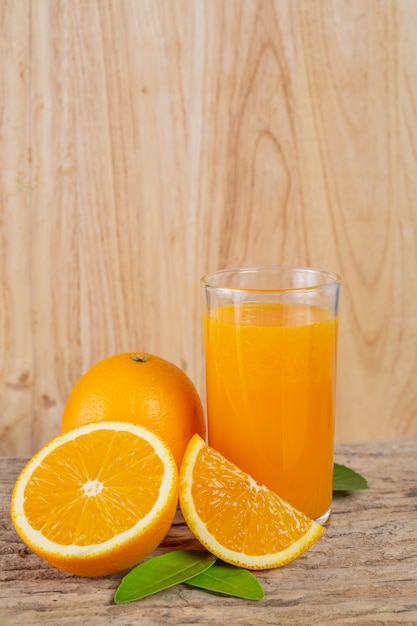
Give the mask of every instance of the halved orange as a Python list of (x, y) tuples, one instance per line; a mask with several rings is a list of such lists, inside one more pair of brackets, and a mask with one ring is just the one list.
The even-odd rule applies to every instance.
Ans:
[(218, 452), (206, 444), (200, 436), (194, 435), (187, 447), (180, 470), (179, 498), (183, 516), (189, 528), (204, 547), (216, 556), (226, 562), (253, 570), (274, 568), (294, 560), (314, 544), (324, 532), (324, 528), (293, 507), (267, 488), (259, 484), (252, 478), (227, 460)]
[(100, 576), (114, 573), (133, 566), (153, 551), (160, 543), (171, 526), (178, 503), (178, 475), (176, 463), (168, 446), (157, 436), (141, 426), (119, 422), (101, 422), (80, 427), (54, 438), (30, 460), (17, 479), (11, 499), (11, 517), (17, 533), (32, 550), (51, 564), (67, 572), (83, 576)]

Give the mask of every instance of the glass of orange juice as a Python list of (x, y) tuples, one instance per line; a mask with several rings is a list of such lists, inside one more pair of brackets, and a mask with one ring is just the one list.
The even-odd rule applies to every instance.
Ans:
[(317, 269), (279, 266), (223, 269), (202, 278), (205, 308), (204, 317), (208, 443), (258, 482), (267, 486), (295, 507), (323, 525), (331, 513), (333, 461), (338, 314), (340, 278), (337, 274)]

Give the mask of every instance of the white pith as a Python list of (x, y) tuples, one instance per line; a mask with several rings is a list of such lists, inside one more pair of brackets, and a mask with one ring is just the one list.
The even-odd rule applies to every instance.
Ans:
[(90, 480), (83, 484), (81, 488), (87, 496), (92, 497), (93, 497), (99, 494), (103, 489), (103, 483), (99, 481), (96, 479), (92, 480)]

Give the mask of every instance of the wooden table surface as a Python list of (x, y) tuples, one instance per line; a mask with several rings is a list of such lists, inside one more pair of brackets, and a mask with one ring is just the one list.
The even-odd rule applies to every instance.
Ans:
[[(322, 538), (304, 555), (282, 568), (256, 573), (265, 590), (265, 600), (256, 602), (224, 597), (181, 585), (139, 601), (123, 605), (114, 605), (113, 595), (123, 574), (95, 579), (87, 579), (65, 574), (51, 567), (29, 551), (16, 535), (9, 517), (9, 503), (13, 484), (26, 459), (20, 458), (0, 458), (0, 624), (26, 626), (44, 624), (126, 625), (143, 624), (147, 626), (160, 625), (226, 624), (230, 625), (303, 624), (417, 624), (417, 439), (406, 439), (337, 445), (335, 460), (348, 465), (368, 478), (369, 490), (335, 495), (331, 522)], [(198, 546), (178, 513), (171, 530), (156, 553), (175, 548), (192, 548)]]

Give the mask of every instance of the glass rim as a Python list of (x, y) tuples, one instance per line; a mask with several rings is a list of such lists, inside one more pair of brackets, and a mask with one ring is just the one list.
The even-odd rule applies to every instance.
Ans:
[[(230, 291), (253, 292), (258, 292), (262, 293), (273, 292), (278, 293), (283, 292), (310, 291), (333, 286), (340, 285), (342, 281), (341, 276), (334, 272), (314, 267), (290, 265), (263, 265), (259, 266), (252, 266), (232, 267), (226, 268), (205, 274), (200, 280), (202, 286), (214, 289), (221, 289)], [(233, 286), (225, 282), (216, 284), (213, 281), (214, 277), (222, 276), (233, 273), (247, 274), (262, 271), (268, 272), (278, 270), (284, 270), (290, 273), (301, 272), (308, 274), (327, 277), (327, 280), (319, 280), (313, 285), (302, 286), (274, 287), (262, 288), (264, 287), (253, 287)]]

